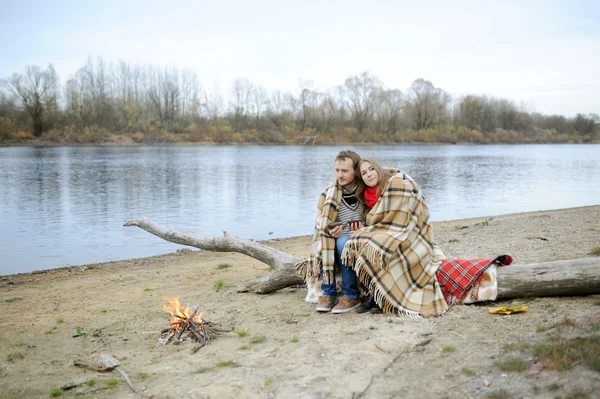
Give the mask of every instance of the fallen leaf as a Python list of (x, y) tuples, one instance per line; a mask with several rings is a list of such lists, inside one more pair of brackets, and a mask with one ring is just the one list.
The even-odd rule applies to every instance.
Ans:
[(527, 306), (517, 305), (512, 305), (510, 306), (505, 306), (492, 308), (488, 308), (488, 313), (491, 314), (510, 315), (508, 314), (525, 312), (529, 309), (528, 308)]

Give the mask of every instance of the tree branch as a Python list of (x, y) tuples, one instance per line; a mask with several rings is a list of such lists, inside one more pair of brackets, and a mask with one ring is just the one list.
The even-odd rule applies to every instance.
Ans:
[(295, 264), (301, 259), (261, 243), (224, 233), (224, 237), (209, 237), (183, 233), (166, 228), (145, 218), (127, 221), (124, 225), (125, 227), (136, 226), (158, 237), (170, 242), (190, 246), (209, 251), (218, 252), (237, 252), (251, 257), (271, 266), (274, 272), (265, 277), (248, 282), (238, 290), (242, 292), (253, 291), (260, 293), (269, 293), (291, 285), (302, 284), (304, 280), (296, 272)]

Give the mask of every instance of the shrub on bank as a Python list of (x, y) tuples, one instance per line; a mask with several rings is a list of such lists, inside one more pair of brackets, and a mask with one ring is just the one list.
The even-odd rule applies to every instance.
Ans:
[(167, 132), (163, 130), (155, 130), (144, 133), (140, 132), (132, 134), (131, 137), (133, 141), (139, 144), (166, 144), (173, 143), (178, 141), (175, 135)]
[(16, 127), (14, 123), (9, 119), (4, 117), (0, 117), (0, 141), (6, 141), (13, 137), (13, 135), (16, 131)]

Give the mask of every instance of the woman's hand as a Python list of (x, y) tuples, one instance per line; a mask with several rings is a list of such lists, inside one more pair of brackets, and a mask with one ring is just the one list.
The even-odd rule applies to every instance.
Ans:
[(358, 230), (363, 227), (362, 222), (359, 221), (357, 222), (348, 223), (348, 226), (349, 230), (354, 231)]

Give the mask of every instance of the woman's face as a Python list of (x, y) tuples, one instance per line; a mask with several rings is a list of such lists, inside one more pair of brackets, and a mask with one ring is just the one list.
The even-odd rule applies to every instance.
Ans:
[(370, 162), (363, 162), (360, 167), (360, 173), (363, 180), (366, 185), (370, 187), (373, 187), (377, 185), (379, 179), (379, 175), (375, 169)]

